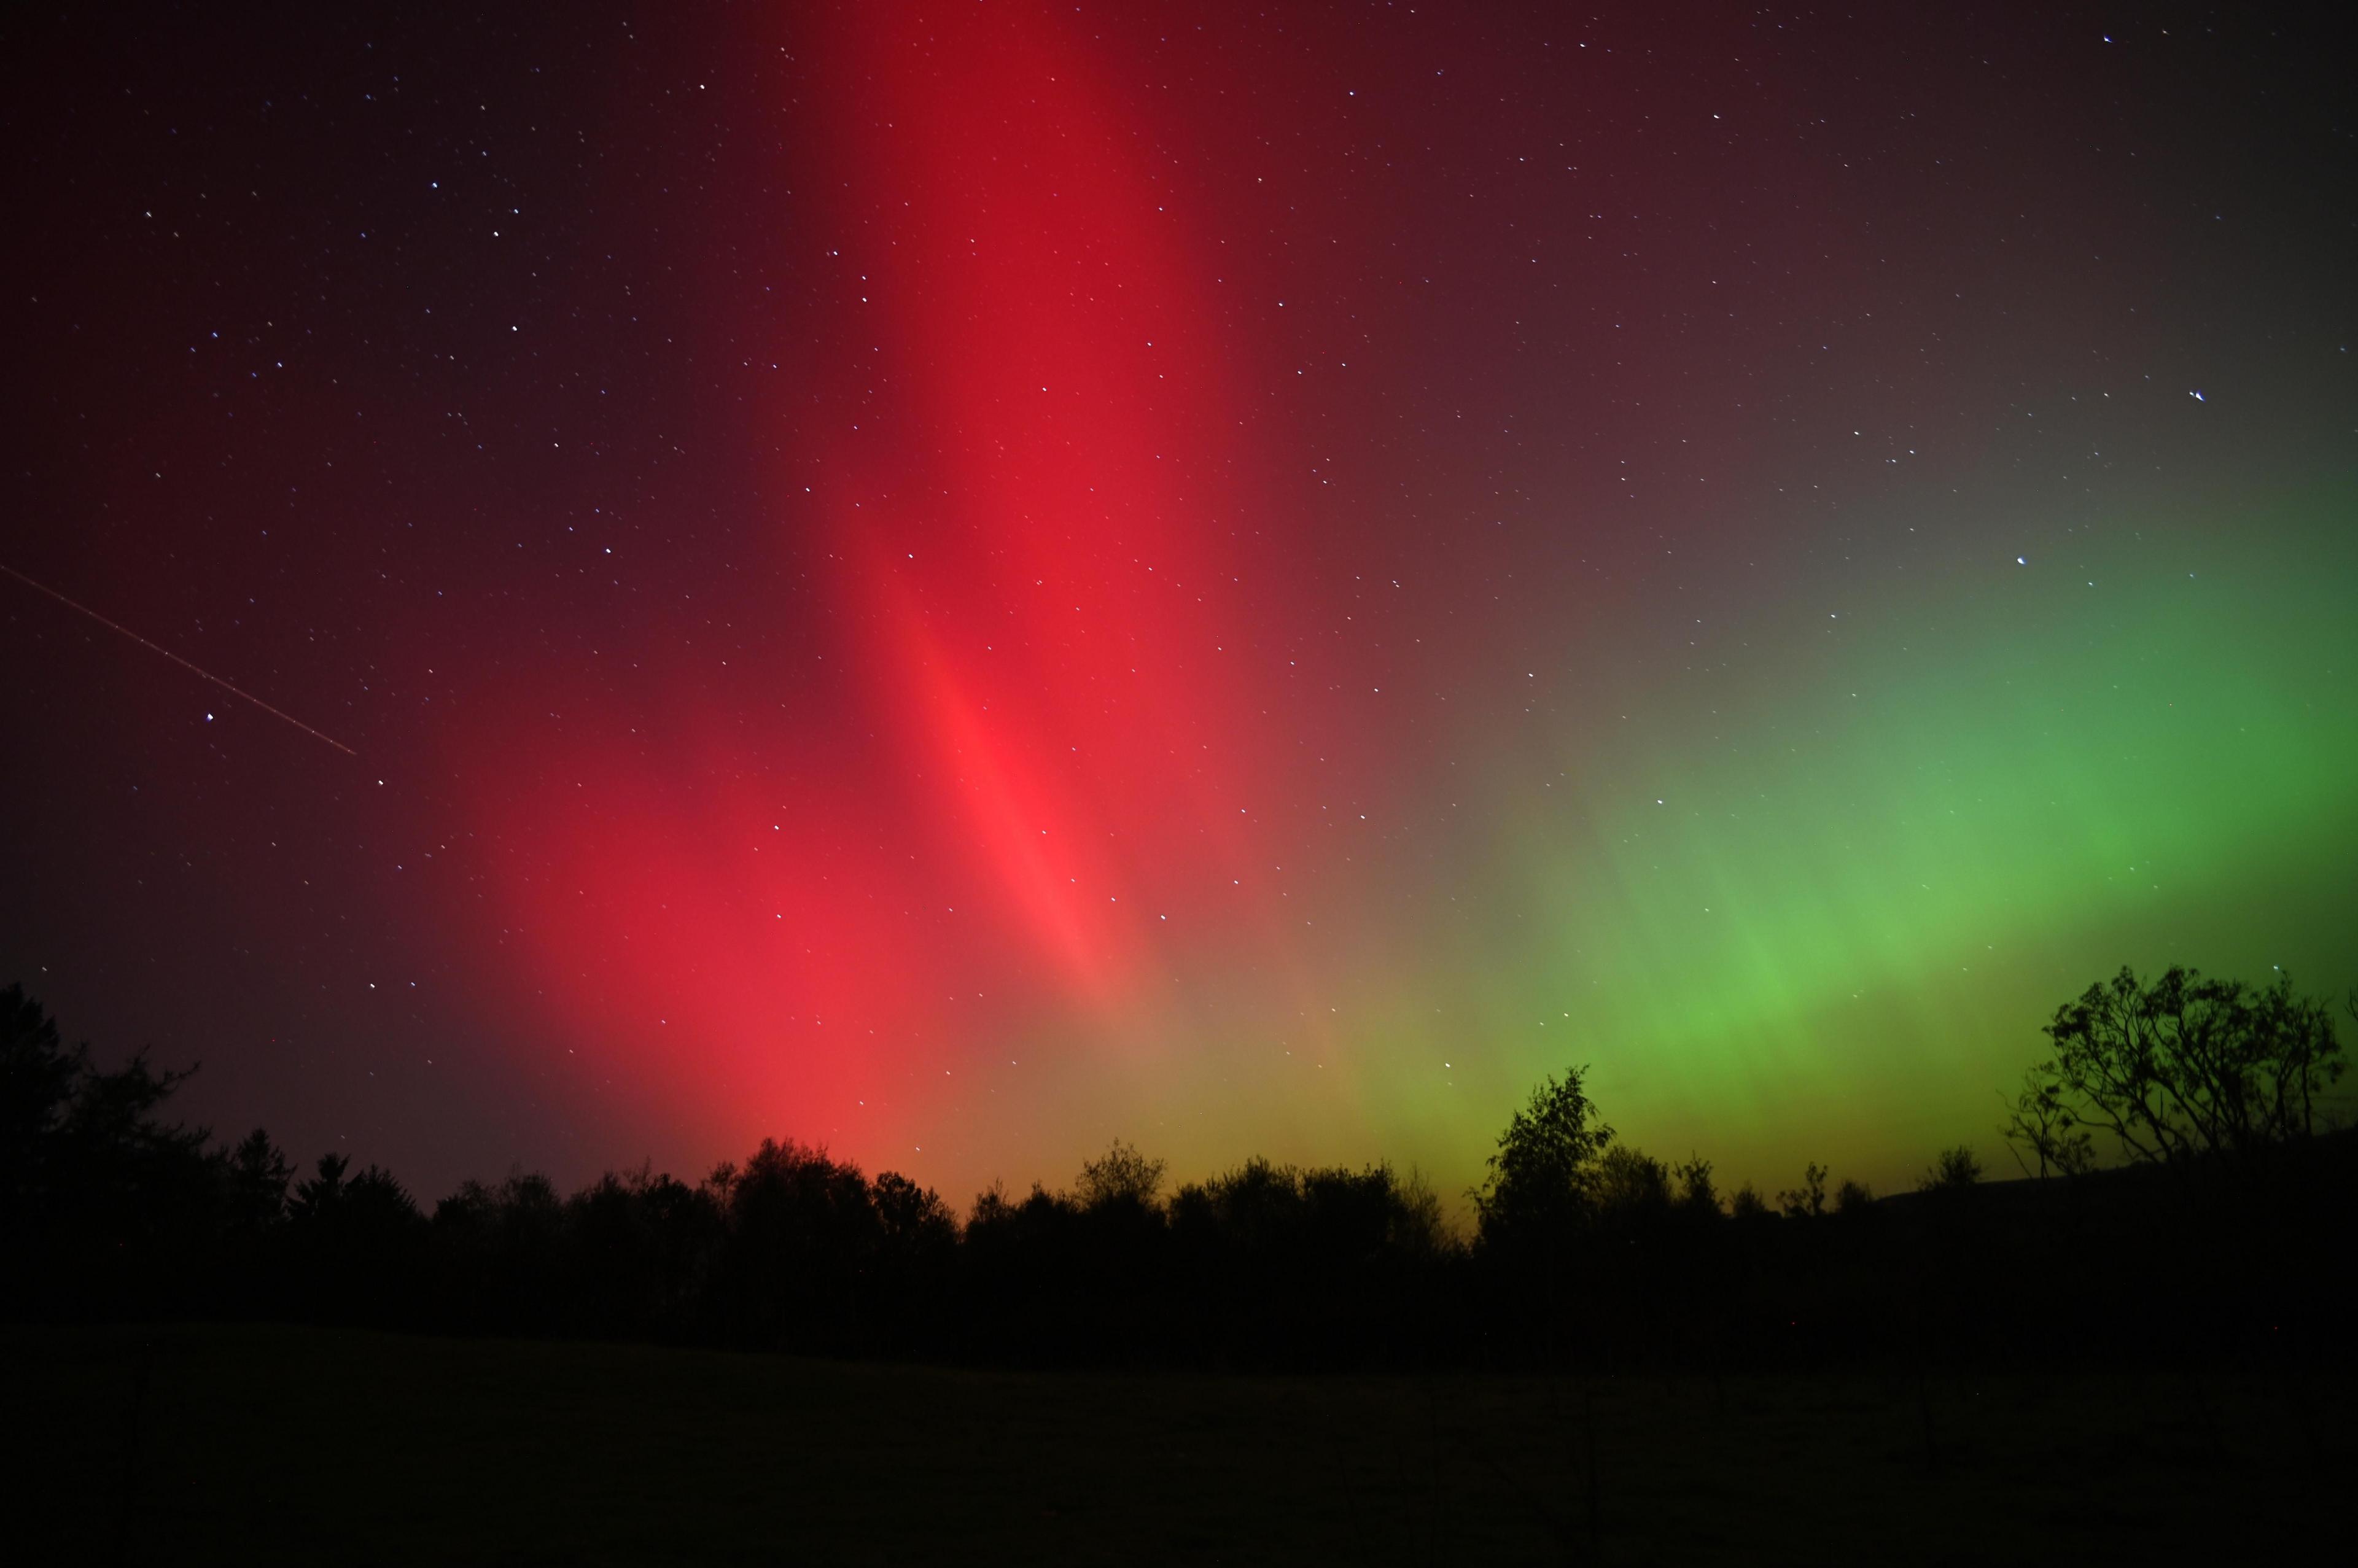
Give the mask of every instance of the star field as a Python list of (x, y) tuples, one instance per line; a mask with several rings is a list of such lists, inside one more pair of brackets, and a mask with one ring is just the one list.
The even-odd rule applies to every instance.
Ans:
[(0, 715), (9, 729), (0, 965), (103, 1048), (201, 1059), (198, 1115), (389, 1163), (427, 1190), (522, 1159), (570, 1180), (644, 1157), (689, 1172), (777, 1133), (964, 1193), (1064, 1173), (1119, 1133), (1195, 1173), (1244, 1157), (1415, 1163), (1455, 1192), (1530, 1083), (1577, 1061), (1625, 1133), (1775, 1184), (1814, 1157), (1888, 1184), (1943, 1142), (1981, 1141), (2055, 1003), (2125, 963), (2352, 984), (2358, 753), (2358, 384), (2352, 364), (2353, 127), (2327, 39), (2223, 15), (1988, 7), (1866, 18), (1728, 6), (1585, 17), (1546, 6), (900, 5), (640, 13), (594, 5), (537, 21), (65, 13), (3, 23), (12, 246), (1, 303), (16, 370), (0, 560), (280, 712), (261, 711), (21, 584), (0, 578)]

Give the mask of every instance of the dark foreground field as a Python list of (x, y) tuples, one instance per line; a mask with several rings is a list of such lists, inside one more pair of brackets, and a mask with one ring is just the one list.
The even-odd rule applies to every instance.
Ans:
[(857, 1365), (625, 1346), (434, 1339), (284, 1327), (41, 1328), (4, 1325), (8, 1525), (12, 1562), (647, 1563), (1197, 1562), (1506, 1563), (2250, 1561), (2343, 1533), (2350, 1452), (2332, 1414), (2348, 1408), (2342, 1381), (2164, 1373), (2090, 1380), (1945, 1376), (1707, 1379), (1270, 1379), (977, 1372)]

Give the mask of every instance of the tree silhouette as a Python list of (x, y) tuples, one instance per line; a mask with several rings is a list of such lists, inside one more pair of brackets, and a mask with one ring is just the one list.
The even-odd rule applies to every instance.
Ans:
[(75, 1085), (87, 1069), (87, 1046), (65, 1047), (53, 1019), (17, 984), (0, 991), (0, 1241), (12, 1256), (22, 1258), (47, 1212), (58, 1154), (57, 1141)]
[(285, 1216), (293, 1168), (265, 1130), (257, 1127), (221, 1159), (233, 1225), (250, 1230), (264, 1230), (278, 1222)]
[(1658, 1224), (1670, 1211), (1674, 1201), (1670, 1166), (1628, 1144), (1617, 1144), (1606, 1150), (1598, 1160), (1593, 1195), (1598, 1211), (1628, 1227)]
[(730, 1173), (722, 1200), (727, 1232), (719, 1265), (733, 1332), (753, 1343), (809, 1349), (841, 1348), (853, 1336), (861, 1314), (862, 1278), (871, 1264), (879, 1234), (871, 1191), (858, 1166), (832, 1160), (824, 1150), (766, 1138), (742, 1168)]
[(1689, 1160), (1674, 1166), (1671, 1173), (1677, 1184), (1677, 1207), (1682, 1214), (1693, 1217), (1714, 1219), (1721, 1216), (1720, 1198), (1714, 1183), (1713, 1162), (1692, 1152)]
[(1790, 1219), (1812, 1219), (1822, 1217), (1827, 1210), (1826, 1178), (1830, 1173), (1825, 1166), (1812, 1162), (1806, 1164), (1803, 1180), (1800, 1187), (1784, 1191), (1779, 1195), (1779, 1206), (1784, 1217)]
[(665, 1337), (691, 1336), (707, 1331), (714, 1264), (724, 1232), (721, 1210), (710, 1188), (695, 1187), (644, 1164), (622, 1174), (610, 1171), (565, 1202), (563, 1231), (563, 1322), (588, 1332)]
[[(1405, 1177), (1393, 1177), (1390, 1239), (1393, 1248), (1406, 1256), (1428, 1260), (1455, 1256), (1461, 1245), (1454, 1235), (1444, 1212), (1441, 1198), (1419, 1169), (1412, 1165)], [(1387, 1176), (1393, 1175), (1389, 1164), (1381, 1167)]]
[(192, 1071), (158, 1070), (142, 1051), (116, 1070), (95, 1068), (85, 1045), (64, 1046), (54, 1022), (18, 984), (0, 992), (0, 1238), (13, 1265), (2, 1296), (96, 1307), (139, 1296), (182, 1298), (194, 1286), (189, 1272), (201, 1263), (217, 1217), (218, 1185), (204, 1152), (207, 1131), (162, 1122), (156, 1114)]
[(2027, 1174), (2044, 1181), (2050, 1173), (2079, 1177), (2096, 1168), (2093, 1135), (2074, 1117), (2060, 1077), (2035, 1068), (2027, 1073), (2014, 1100), (2007, 1103), (2008, 1117), (2000, 1129), (2011, 1153)]
[(212, 1294), (223, 1310), (262, 1311), (268, 1303), (283, 1299), (285, 1281), (280, 1252), (293, 1168), (265, 1131), (258, 1128), (211, 1162), (220, 1204), (220, 1251), (214, 1262)]
[(514, 1171), (495, 1185), (470, 1180), (437, 1205), (431, 1218), (446, 1299), (442, 1307), (483, 1329), (514, 1332), (530, 1324), (558, 1321), (571, 1314), (574, 1292), (565, 1276), (569, 1222), (568, 1206), (547, 1177), (540, 1173)]
[(1584, 1087), (1585, 1066), (1568, 1068), (1561, 1080), (1551, 1076), (1533, 1090), (1529, 1105), (1514, 1113), (1487, 1162), (1489, 1176), (1471, 1195), (1485, 1245), (1513, 1245), (1560, 1236), (1588, 1216), (1595, 1201), (1602, 1158), (1616, 1135), (1598, 1117)]
[(1076, 1188), (1082, 1208), (1093, 1210), (1126, 1205), (1141, 1209), (1154, 1209), (1166, 1168), (1165, 1162), (1142, 1156), (1135, 1147), (1116, 1138), (1105, 1155), (1084, 1162)]
[(0, 1158), (6, 1159), (5, 1178), (11, 1195), (30, 1182), (42, 1139), (55, 1130), (78, 1078), (87, 1068), (87, 1046), (65, 1047), (56, 1024), (19, 983), (0, 990)]
[(883, 1172), (874, 1180), (872, 1199), (885, 1244), (893, 1249), (929, 1249), (956, 1240), (957, 1220), (936, 1193), (894, 1172)]
[(2055, 1054), (2032, 1069), (2010, 1130), (2050, 1164), (2071, 1169), (2080, 1131), (2106, 1134), (2131, 1161), (2163, 1163), (2212, 1156), (2248, 1168), (2277, 1148), (2316, 1132), (2323, 1099), (2345, 1067), (2331, 1014), (2323, 1005), (2294, 996), (2288, 975), (2256, 991), (2239, 981), (2202, 979), (2197, 972), (2173, 965), (2148, 987), (2125, 967), (2112, 981), (2093, 985), (2044, 1027)]
[[(1121, 1140), (1083, 1164), (1071, 1192), (983, 1193), (962, 1227), (936, 1194), (891, 1171), (871, 1179), (822, 1149), (773, 1140), (694, 1185), (642, 1167), (565, 1194), (540, 1173), (461, 1184), (426, 1217), (391, 1173), (330, 1152), (300, 1179), (262, 1130), (221, 1148), (166, 1115), (183, 1074), (155, 1069), (144, 1054), (102, 1071), (16, 987), (0, 998), (0, 1306), (30, 1316), (258, 1315), (460, 1332), (626, 1336), (849, 1354), (1059, 1365), (1154, 1363), (1256, 1368), (1699, 1365), (1714, 1370), (1896, 1355), (1969, 1360), (2011, 1344), (2108, 1342), (2128, 1351), (2217, 1356), (2329, 1343), (2351, 1271), (2342, 1234), (2358, 1179), (2358, 1135), (2312, 1137), (2342, 1065), (2329, 1019), (2281, 982), (2259, 993), (2174, 971), (2149, 989), (2125, 976), (2059, 1013), (2055, 1053), (2017, 1097), (2016, 1152), (2028, 1171), (2083, 1173), (2066, 1192), (2022, 1187), (1964, 1198), (1982, 1173), (1970, 1148), (1945, 1150), (1923, 1177), (1925, 1199), (1887, 1205), (1814, 1162), (1775, 1210), (1747, 1181), (1723, 1205), (1711, 1163), (1698, 1155), (1671, 1166), (1617, 1140), (1585, 1093), (1585, 1068), (1543, 1081), (1511, 1116), (1474, 1199), (1479, 1227), (1470, 1249), (1451, 1231), (1429, 1186), (1388, 1166), (1300, 1168), (1255, 1158), (1165, 1196), (1165, 1165)], [(2108, 1113), (2158, 1161), (2190, 1173), (2269, 1168), (2266, 1184), (2089, 1170)]]
[(1933, 1163), (1918, 1180), (1918, 1191), (1926, 1193), (1960, 1192), (1972, 1188), (1982, 1179), (1983, 1168), (1977, 1157), (1969, 1146), (1961, 1144), (1941, 1152)]
[(332, 1321), (401, 1322), (414, 1310), (427, 1224), (408, 1194), (390, 1173), (372, 1164), (352, 1174), (349, 1157), (330, 1152), (318, 1158), (313, 1177), (297, 1183), (288, 1206), (289, 1238), (312, 1313)]

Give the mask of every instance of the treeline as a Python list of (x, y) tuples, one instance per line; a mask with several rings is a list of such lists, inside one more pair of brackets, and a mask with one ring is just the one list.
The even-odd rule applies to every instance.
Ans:
[(16, 986), (0, 993), (0, 1310), (52, 1317), (263, 1317), (464, 1333), (644, 1338), (838, 1355), (1015, 1363), (1286, 1368), (1672, 1364), (1714, 1369), (1836, 1362), (1923, 1363), (2149, 1354), (2207, 1359), (2320, 1355), (2349, 1298), (2351, 1198), (2358, 1195), (2358, 1144), (2325, 1126), (2342, 1057), (2330, 1014), (2279, 984), (2263, 992), (2173, 969), (2148, 987), (2125, 972), (2060, 1011), (2046, 1031), (2055, 1048), (2010, 1104), (2006, 1130), (2026, 1179), (1988, 1183), (1969, 1149), (1939, 1155), (1912, 1193), (1882, 1199), (1814, 1164), (1772, 1202), (1747, 1185), (1723, 1195), (1706, 1160), (1660, 1161), (1616, 1140), (1574, 1072), (1541, 1085), (1500, 1136), (1467, 1238), (1452, 1231), (1435, 1193), (1389, 1167), (1300, 1169), (1253, 1160), (1213, 1179), (1171, 1186), (1162, 1163), (1119, 1141), (1064, 1191), (985, 1192), (961, 1216), (927, 1188), (779, 1141), (692, 1184), (646, 1170), (609, 1174), (568, 1195), (536, 1173), (463, 1185), (426, 1210), (391, 1173), (328, 1154), (301, 1174), (263, 1131), (226, 1146), (163, 1115), (180, 1077), (137, 1059), (103, 1071)]

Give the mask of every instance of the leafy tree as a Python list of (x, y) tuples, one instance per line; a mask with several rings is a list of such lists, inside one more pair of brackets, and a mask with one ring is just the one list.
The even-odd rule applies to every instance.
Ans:
[(285, 1216), (293, 1168), (265, 1130), (258, 1127), (220, 1158), (233, 1223), (258, 1230), (275, 1225)]
[(288, 1211), (291, 1219), (299, 1227), (364, 1241), (419, 1225), (424, 1217), (409, 1194), (389, 1172), (372, 1164), (352, 1175), (347, 1156), (331, 1152), (319, 1156), (314, 1177), (297, 1184)]
[(1712, 1162), (1692, 1153), (1689, 1160), (1673, 1167), (1671, 1173), (1677, 1184), (1676, 1207), (1683, 1214), (1712, 1218), (1720, 1217), (1720, 1201), (1714, 1179)]
[(723, 1233), (720, 1208), (708, 1190), (694, 1187), (644, 1162), (633, 1171), (603, 1173), (598, 1181), (566, 1199), (564, 1221), (567, 1280), (558, 1325), (574, 1325), (591, 1332), (674, 1336), (703, 1327), (713, 1263)]
[(728, 1184), (722, 1283), (738, 1332), (760, 1343), (791, 1343), (808, 1349), (833, 1346), (855, 1329), (860, 1314), (857, 1286), (873, 1259), (879, 1230), (871, 1188), (857, 1165), (833, 1161), (825, 1150), (767, 1138)]
[(1730, 1196), (1729, 1212), (1732, 1218), (1742, 1222), (1756, 1223), (1775, 1217), (1776, 1211), (1771, 1209), (1751, 1181), (1747, 1180)]
[(350, 1167), (350, 1157), (332, 1152), (321, 1154), (317, 1162), (315, 1175), (297, 1184), (290, 1206), (290, 1216), (298, 1223), (307, 1225), (320, 1222), (339, 1208), (343, 1199), (345, 1176)]
[(157, 1114), (189, 1073), (154, 1068), (144, 1052), (111, 1072), (92, 1066), (86, 1045), (65, 1046), (47, 1012), (17, 984), (0, 991), (0, 1255), (9, 1259), (0, 1295), (162, 1309), (192, 1291), (218, 1218), (219, 1182), (205, 1152), (206, 1130), (163, 1123)]
[(886, 1246), (925, 1250), (956, 1242), (957, 1221), (936, 1193), (896, 1173), (882, 1172), (872, 1184), (872, 1200)]
[(2082, 1161), (2081, 1134), (2104, 1134), (2135, 1162), (2167, 1162), (2214, 1156), (2246, 1166), (2278, 1147), (2316, 1132), (2327, 1095), (2345, 1067), (2331, 1015), (2322, 1004), (2294, 996), (2288, 975), (2261, 990), (2174, 966), (2147, 986), (2127, 968), (2061, 1007), (2045, 1029), (2055, 1054), (2032, 1069), (2008, 1130), (2048, 1165), (2069, 1170)]
[(1876, 1200), (1870, 1186), (1855, 1179), (1845, 1179), (1839, 1185), (1833, 1197), (1833, 1210), (1839, 1216), (1856, 1217), (1870, 1211)]
[[(1395, 1179), (1392, 1190), (1394, 1204), (1391, 1218), (1390, 1241), (1395, 1250), (1413, 1258), (1428, 1260), (1455, 1253), (1462, 1246), (1444, 1214), (1440, 1196), (1418, 1169), (1412, 1166), (1406, 1177)], [(1390, 1166), (1379, 1167), (1390, 1176)]]
[(19, 983), (0, 990), (0, 1182), (11, 1209), (28, 1200), (38, 1185), (46, 1141), (57, 1131), (76, 1083), (88, 1069), (86, 1046), (65, 1047), (53, 1020)]
[(1607, 1214), (1640, 1222), (1655, 1219), (1669, 1213), (1672, 1203), (1671, 1173), (1668, 1165), (1625, 1143), (1607, 1149), (1598, 1161), (1595, 1193), (1599, 1209)]
[(30, 1286), (35, 1271), (24, 1254), (49, 1219), (50, 1195), (58, 1175), (59, 1133), (76, 1085), (88, 1070), (86, 1046), (65, 1047), (53, 1019), (17, 984), (0, 991), (0, 1245), (13, 1257), (16, 1291)]
[(1805, 1166), (1804, 1180), (1799, 1188), (1781, 1192), (1779, 1195), (1779, 1205), (1784, 1217), (1797, 1219), (1822, 1217), (1827, 1210), (1826, 1179), (1829, 1173), (1828, 1168), (1812, 1162)]
[(1920, 1192), (1956, 1192), (1970, 1189), (1980, 1181), (1984, 1173), (1983, 1166), (1970, 1146), (1961, 1144), (1941, 1152), (1931, 1165), (1920, 1176), (1917, 1185)]
[(1166, 1169), (1165, 1161), (1145, 1158), (1135, 1147), (1117, 1138), (1103, 1156), (1084, 1162), (1076, 1186), (1081, 1207), (1093, 1211), (1122, 1206), (1153, 1211)]
[(1173, 1220), (1202, 1234), (1217, 1234), (1228, 1249), (1257, 1253), (1284, 1247), (1297, 1220), (1302, 1200), (1300, 1173), (1291, 1166), (1279, 1166), (1258, 1155), (1203, 1184), (1188, 1183), (1173, 1197)]
[(412, 1311), (429, 1225), (406, 1189), (388, 1173), (372, 1164), (354, 1173), (348, 1157), (331, 1152), (319, 1158), (313, 1176), (297, 1183), (288, 1206), (288, 1241), (312, 1312), (330, 1320), (400, 1321)]
[(1514, 1113), (1487, 1163), (1489, 1175), (1472, 1194), (1481, 1240), (1492, 1243), (1560, 1235), (1590, 1216), (1595, 1204), (1602, 1158), (1615, 1137), (1613, 1130), (1602, 1121), (1584, 1089), (1585, 1066), (1568, 1068), (1562, 1080), (1551, 1076), (1533, 1090), (1529, 1105)]
[(990, 1186), (978, 1194), (971, 1206), (966, 1228), (970, 1234), (976, 1227), (992, 1227), (1011, 1224), (1018, 1206), (1008, 1195), (1003, 1180), (994, 1180)]
[(471, 1178), (437, 1204), (431, 1220), (449, 1309), (460, 1312), (479, 1327), (517, 1331), (551, 1325), (577, 1308), (579, 1293), (563, 1277), (570, 1238), (568, 1206), (546, 1174), (513, 1169), (504, 1180), (491, 1186)]
[(1173, 1300), (1169, 1215), (1158, 1197), (1166, 1165), (1117, 1139), (1103, 1156), (1084, 1162), (1069, 1208), (1074, 1222), (1060, 1225), (1054, 1211), (1039, 1212), (1040, 1236), (1051, 1259), (1048, 1277), (1059, 1280), (1071, 1312), (1065, 1333), (1093, 1358), (1131, 1360), (1154, 1356), (1161, 1336), (1154, 1325), (1168, 1325)]

